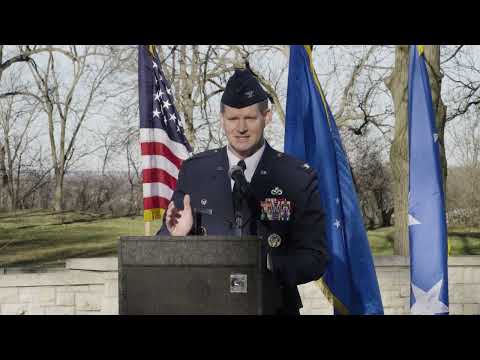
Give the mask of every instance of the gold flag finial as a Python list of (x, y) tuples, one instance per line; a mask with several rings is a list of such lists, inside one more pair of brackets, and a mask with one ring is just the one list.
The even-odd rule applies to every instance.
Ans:
[(424, 50), (424, 45), (417, 45), (417, 48), (420, 56), (423, 56)]

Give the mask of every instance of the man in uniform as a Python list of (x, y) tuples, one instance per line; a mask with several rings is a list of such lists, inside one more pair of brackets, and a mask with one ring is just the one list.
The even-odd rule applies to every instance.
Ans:
[[(268, 95), (249, 68), (241, 70), (237, 69), (228, 82), (221, 100), (221, 122), (229, 144), (223, 148), (202, 152), (184, 161), (180, 170), (176, 188), (167, 210), (163, 225), (158, 234), (175, 236), (196, 235), (230, 235), (239, 234), (260, 235), (265, 246), (267, 269), (265, 269), (266, 281), (270, 281), (268, 314), (298, 314), (302, 305), (297, 286), (320, 278), (323, 274), (328, 260), (324, 238), (324, 216), (320, 204), (316, 175), (307, 165), (292, 157), (271, 148), (264, 138), (264, 127), (271, 122), (272, 114), (268, 106)], [(229, 171), (235, 164), (241, 167), (249, 188), (248, 192), (241, 193), (238, 185), (229, 175)], [(280, 216), (282, 203), (289, 204), (289, 220), (281, 220)]]

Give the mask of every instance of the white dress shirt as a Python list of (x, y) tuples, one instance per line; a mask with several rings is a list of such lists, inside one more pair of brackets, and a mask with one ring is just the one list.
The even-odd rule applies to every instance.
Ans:
[[(244, 172), (245, 177), (248, 183), (250, 183), (253, 176), (265, 149), (265, 140), (262, 147), (255, 152), (255, 153), (248, 157), (244, 159), (246, 165), (246, 169)], [(241, 159), (236, 155), (232, 152), (229, 146), (227, 146), (227, 154), (229, 162), (229, 169), (233, 166), (238, 164)], [(231, 178), (231, 188), (233, 191), (234, 182)]]

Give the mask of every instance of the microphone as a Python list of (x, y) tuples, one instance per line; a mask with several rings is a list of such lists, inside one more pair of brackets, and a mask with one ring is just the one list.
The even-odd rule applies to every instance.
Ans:
[(235, 182), (239, 188), (240, 191), (243, 196), (249, 194), (249, 186), (247, 181), (246, 180), (243, 170), (240, 166), (236, 165), (233, 165), (229, 170), (229, 175)]

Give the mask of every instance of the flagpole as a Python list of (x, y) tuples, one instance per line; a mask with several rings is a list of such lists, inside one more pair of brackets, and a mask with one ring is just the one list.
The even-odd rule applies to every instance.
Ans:
[(150, 236), (151, 232), (151, 223), (152, 222), (148, 221), (144, 223), (145, 236)]
[(152, 223), (157, 219), (162, 219), (171, 197), (171, 191), (175, 190), (176, 175), (172, 174), (172, 164), (178, 173), (182, 162), (189, 157), (192, 150), (186, 138), (182, 127), (180, 123), (181, 119), (176, 109), (172, 89), (161, 69), (161, 64), (154, 45), (139, 45), (138, 70), (139, 98), (140, 128), (140, 140), (142, 159), (142, 170), (144, 217), (144, 236), (151, 236), (155, 234)]

